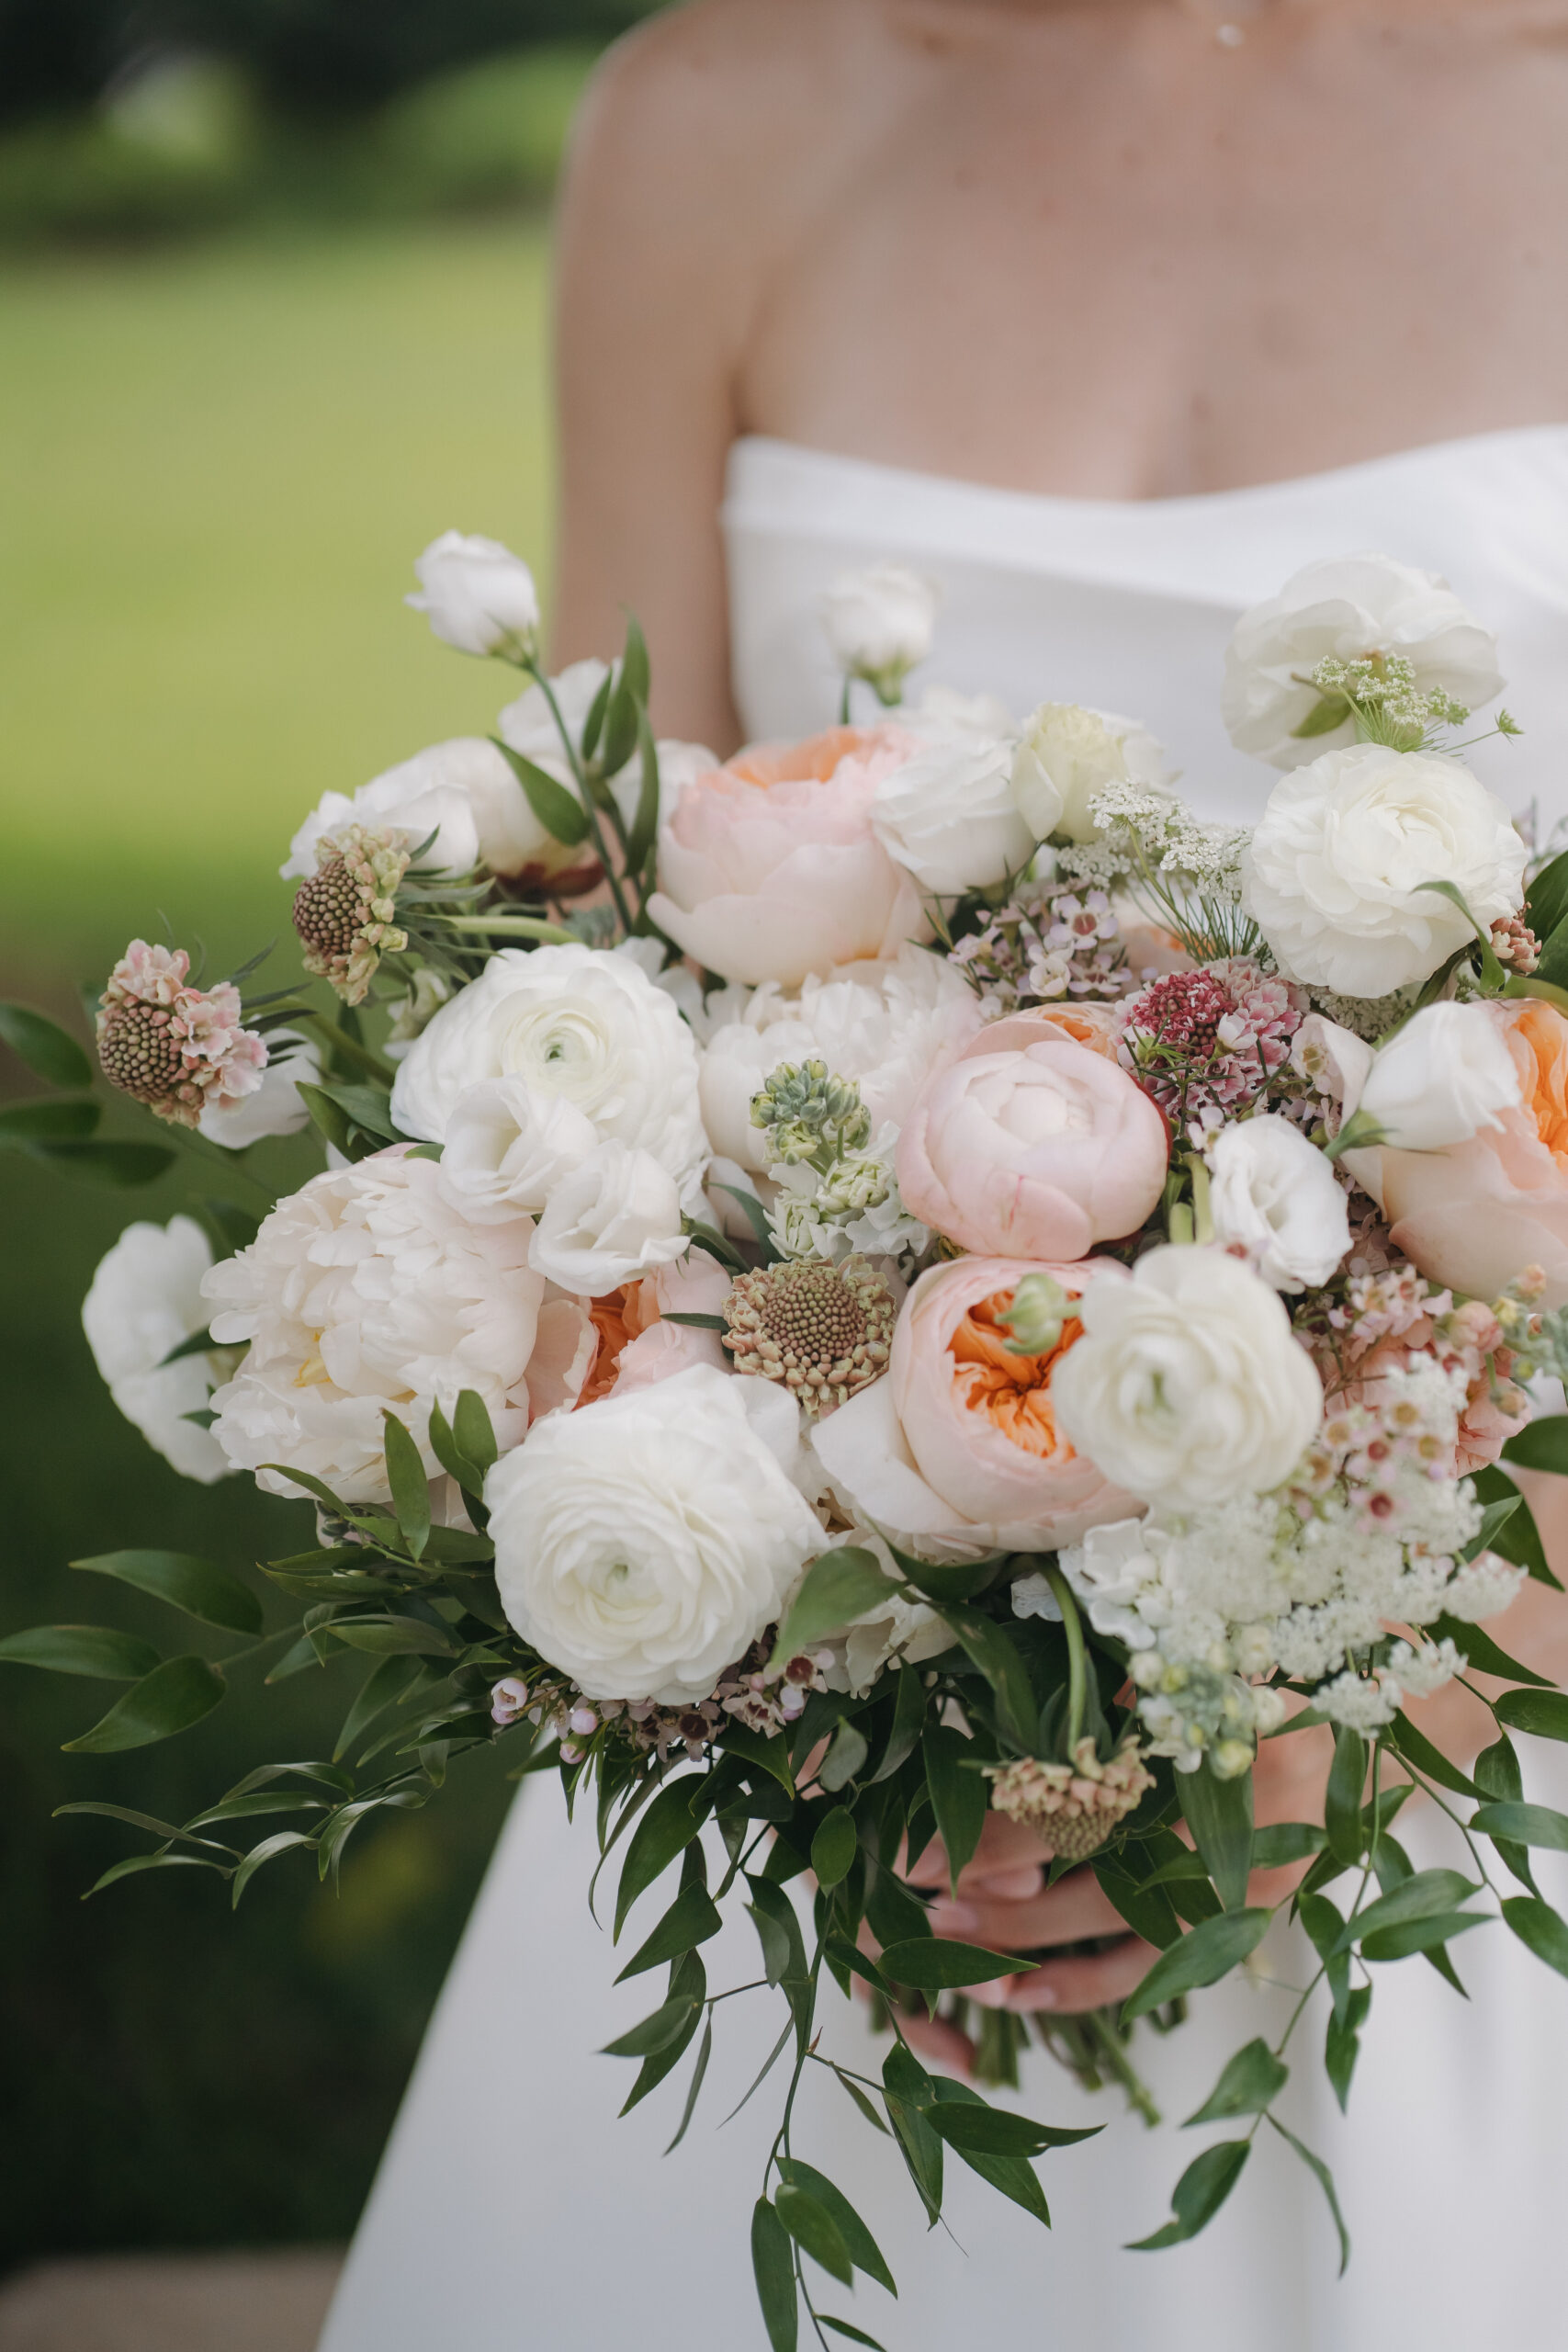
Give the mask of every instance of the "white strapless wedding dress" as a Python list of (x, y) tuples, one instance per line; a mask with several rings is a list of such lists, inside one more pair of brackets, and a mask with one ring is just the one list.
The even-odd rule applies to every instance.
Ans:
[[(1042, 2165), (1055, 2226), (1049, 2235), (950, 2159), (947, 2231), (927, 2234), (901, 2165), (823, 2070), (808, 2068), (795, 2144), (852, 2194), (900, 2280), (899, 2303), (863, 2281), (852, 2298), (829, 2283), (822, 2300), (897, 2352), (954, 2352), (970, 2344), (1221, 2352), (1260, 2339), (1277, 2352), (1485, 2352), (1562, 2341), (1563, 2290), (1555, 2250), (1568, 2184), (1568, 1988), (1495, 1924), (1455, 1948), (1470, 2007), (1417, 1960), (1382, 1976), (1347, 2125), (1320, 2078), (1321, 2018), (1303, 2028), (1288, 2120), (1333, 2165), (1357, 2254), (1342, 2281), (1324, 2199), (1291, 2153), (1267, 2133), (1225, 2211), (1193, 2245), (1154, 2256), (1118, 2250), (1158, 2225), (1194, 2143), (1080, 2093), (1041, 2052), (1029, 2057), (1020, 2105), (1053, 2122), (1107, 2124), (1101, 2137)], [(1142, 718), (1171, 749), (1201, 808), (1242, 819), (1261, 806), (1272, 775), (1232, 752), (1216, 715), (1222, 651), (1235, 616), (1308, 560), (1375, 548), (1441, 572), (1498, 635), (1523, 741), (1484, 745), (1475, 762), (1516, 808), (1538, 798), (1545, 823), (1568, 813), (1568, 427), (1487, 435), (1291, 482), (1139, 505), (1015, 494), (752, 439), (733, 451), (727, 509), (738, 704), (751, 735), (800, 734), (832, 719), (838, 693), (817, 621), (817, 595), (836, 570), (896, 553), (934, 574), (945, 595), (937, 653), (921, 679), (998, 695), (1021, 714), (1045, 697), (1085, 701)], [(570, 1831), (553, 1780), (527, 1782), (506, 1826), (425, 2041), (321, 2341), (321, 2352), (517, 2352), (520, 2346), (763, 2346), (747, 2248), (780, 2078), (720, 2131), (780, 2030), (773, 1996), (749, 1996), (716, 2011), (715, 2056), (690, 2136), (667, 2160), (691, 2062), (625, 2123), (615, 2119), (633, 2068), (592, 2054), (652, 2005), (657, 1977), (613, 1989), (618, 1954), (585, 1908), (593, 1840), (587, 1818)], [(1229, 2052), (1281, 2016), (1280, 1988), (1242, 1982), (1198, 1998), (1187, 2027), (1165, 2041), (1140, 2033), (1135, 2053), (1172, 2124), (1201, 2103)], [(860, 2015), (828, 1988), (825, 2046), (874, 2074), (881, 2056)], [(756, 1950), (744, 1919), (706, 1949), (714, 1987), (751, 1980)], [(1529, 1795), (1568, 1805), (1568, 1750), (1524, 1741)], [(1451, 1833), (1431, 1809), (1402, 1826), (1417, 1864), (1455, 1860)], [(1548, 1896), (1568, 1901), (1568, 1857), (1541, 1858)], [(1297, 1956), (1282, 1938), (1276, 1968), (1286, 1978)]]

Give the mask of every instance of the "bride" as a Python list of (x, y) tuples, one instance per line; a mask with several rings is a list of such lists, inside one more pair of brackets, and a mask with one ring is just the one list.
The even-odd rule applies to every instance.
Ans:
[[(611, 52), (579, 126), (560, 226), (561, 658), (604, 650), (635, 609), (651, 641), (659, 730), (716, 747), (829, 722), (837, 686), (817, 614), (821, 589), (843, 568), (893, 555), (919, 564), (944, 594), (931, 683), (997, 695), (1021, 714), (1050, 695), (1135, 713), (1172, 749), (1200, 809), (1241, 820), (1259, 808), (1272, 775), (1231, 750), (1216, 716), (1221, 655), (1236, 616), (1309, 560), (1375, 548), (1443, 574), (1499, 638), (1525, 739), (1474, 754), (1489, 783), (1548, 827), (1568, 812), (1568, 7), (1542, 0), (694, 0)], [(1152, 2258), (1116, 2250), (1156, 2226), (1191, 2146), (1085, 2096), (1034, 2054), (1021, 2100), (1055, 2121), (1109, 2125), (1049, 2177), (1055, 2233), (953, 2184), (950, 2241), (923, 2238), (899, 2167), (834, 2089), (810, 2111), (814, 2159), (852, 2190), (904, 2289), (898, 2307), (863, 2287), (853, 2324), (905, 2352), (973, 2335), (1107, 2347), (1151, 2333), (1174, 2352), (1266, 2329), (1276, 2352), (1553, 2341), (1560, 2305), (1553, 2225), (1568, 2160), (1568, 1991), (1509, 1942), (1467, 1945), (1472, 2013), (1433, 1973), (1404, 1966), (1375, 2010), (1348, 2128), (1303, 2064), (1292, 2128), (1332, 2163), (1359, 2254), (1340, 2283), (1317, 2188), (1283, 2150), (1190, 2246)], [(682, 2104), (674, 2087), (616, 2123), (626, 2071), (591, 2055), (645, 2007), (586, 1913), (588, 1860), (547, 1779), (522, 1792), (453, 1971), (323, 2336), (323, 2352), (486, 2351), (524, 2342), (760, 2343), (745, 2233), (761, 2167), (768, 2092), (718, 2131), (761, 2064), (777, 2026), (734, 2003), (689, 2137), (665, 2162)], [(970, 1940), (1047, 1954), (1006, 1991), (1019, 2007), (1067, 2012), (1122, 1997), (1149, 1961), (1089, 1880), (1043, 1892), (1039, 1864), (1016, 1844), (986, 1846), (934, 1923)], [(1139, 2055), (1172, 2122), (1201, 2103), (1228, 2052), (1267, 2025), (1280, 1989), (1242, 1984), (1201, 1999), (1183, 2030)], [(1309, 1734), (1267, 1749), (1259, 1812), (1296, 1819), (1318, 1802), (1324, 1759)], [(1568, 1673), (1568, 1606), (1532, 1585), (1498, 1637), (1554, 1677)], [(755, 1965), (744, 1936), (716, 1945), (711, 1981), (746, 1984)], [(1463, 1752), (1458, 1689), (1430, 1703), (1444, 1747)], [(1455, 1859), (1411, 1812), (1416, 1865)], [(865, 2024), (846, 2007), (829, 2035), (867, 2049)], [(1547, 1760), (1529, 1792), (1562, 1804)], [(951, 2033), (932, 2052), (962, 2067), (967, 2047)]]

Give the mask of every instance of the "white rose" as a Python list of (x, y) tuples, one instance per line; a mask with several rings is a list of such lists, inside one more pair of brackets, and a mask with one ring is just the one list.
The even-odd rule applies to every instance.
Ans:
[(770, 1442), (780, 1390), (696, 1365), (664, 1381), (540, 1422), (524, 1445), (496, 1463), (485, 1481), (499, 1598), (514, 1630), (591, 1698), (624, 1698), (679, 1706), (709, 1696), (723, 1671), (774, 1621), (800, 1569), (829, 1540)]
[(528, 1255), (535, 1270), (567, 1291), (597, 1298), (675, 1260), (687, 1250), (678, 1190), (671, 1176), (649, 1153), (610, 1141), (597, 1146), (553, 1189), (536, 1226)]
[(1036, 842), (1015, 805), (1011, 791), (1012, 747), (1007, 741), (954, 729), (929, 732), (908, 761), (876, 784), (872, 808), (873, 830), (891, 856), (912, 873), (923, 891), (943, 899), (1002, 883), (1027, 864)]
[(486, 537), (448, 531), (429, 545), (414, 563), (422, 592), (405, 596), (406, 605), (427, 615), (434, 636), (459, 650), (482, 657), (505, 651), (513, 658), (530, 658), (536, 646), (540, 619), (537, 592), (530, 568), (502, 544)]
[(348, 1500), (386, 1499), (383, 1408), (404, 1420), (432, 1474), (440, 1468), (428, 1442), (429, 1407), (435, 1400), (449, 1416), (462, 1389), (474, 1388), (486, 1404), (502, 1447), (520, 1442), (530, 1414), (529, 1371), (545, 1283), (528, 1265), (529, 1220), (480, 1225), (470, 1222), (446, 1197), (435, 1163), (402, 1154), (379, 1154), (343, 1170), (318, 1175), (268, 1216), (251, 1247), (210, 1270), (201, 1287), (215, 1308), (210, 1328), (220, 1343), (250, 1342), (235, 1377), (213, 1396), (214, 1435), (232, 1466), (250, 1469), (268, 1492), (293, 1492), (288, 1474), (261, 1467), (270, 1462), (311, 1473)]
[[(576, 797), (580, 797), (557, 722), (542, 687), (536, 683), (501, 710), (496, 729), (503, 742), (547, 773)], [(592, 656), (570, 664), (549, 681), (555, 701), (574, 745), (580, 748), (587, 715), (612, 669)], [(684, 782), (716, 766), (716, 756), (702, 746), (673, 740), (660, 740), (656, 747), (660, 774), (660, 820), (668, 814)], [(634, 744), (629, 758), (609, 783), (626, 825), (634, 821), (642, 785), (641, 753)], [(555, 872), (559, 864), (591, 857), (591, 842), (568, 852), (542, 831), (518, 786), (536, 847), (531, 854)]]
[(1425, 978), (1474, 935), (1462, 910), (1426, 884), (1447, 881), (1461, 894), (1483, 928), (1517, 911), (1522, 898), (1527, 851), (1502, 802), (1462, 766), (1450, 760), (1359, 743), (1324, 754), (1277, 783), (1243, 856), (1243, 901), (1267, 937), (1285, 978), (1354, 997), (1377, 998)]
[(1058, 1421), (1074, 1444), (1121, 1487), (1176, 1510), (1209, 1504), (1239, 1494), (1269, 1492), (1290, 1474), (1320, 1423), (1324, 1401), (1319, 1379), (1273, 1289), (1217, 1247), (1158, 1247), (1138, 1261), (1132, 1282), (1098, 1283), (1086, 1293), (1081, 1310), (1085, 1334), (1056, 1367), (1052, 1386)]
[(297, 1030), (282, 1027), (267, 1036), (268, 1057), (256, 1090), (222, 1108), (209, 1103), (200, 1112), (199, 1132), (207, 1140), (238, 1151), (265, 1137), (295, 1135), (309, 1124), (310, 1113), (298, 1090), (300, 1083), (315, 1086), (321, 1080), (318, 1049)]
[(941, 593), (933, 582), (909, 566), (894, 560), (840, 574), (820, 598), (823, 623), (835, 662), (848, 674), (890, 684), (930, 657)]
[(477, 979), (436, 1012), (400, 1065), (391, 1097), (392, 1116), (402, 1132), (426, 1140), (444, 1141), (454, 1113), (468, 1089), (493, 1078), (516, 1078), (536, 1093), (560, 1097), (590, 1121), (599, 1140), (614, 1140), (650, 1152), (675, 1180), (684, 1197), (696, 1188), (708, 1150), (699, 1112), (696, 1043), (669, 995), (652, 983), (635, 958), (575, 944), (500, 952)]
[(1504, 1028), (1487, 1006), (1440, 1001), (1416, 1012), (1388, 1043), (1369, 1057), (1363, 1076), (1359, 1071), (1344, 1093), (1342, 1136), (1365, 1133), (1365, 1143), (1344, 1150), (1345, 1163), (1359, 1183), (1382, 1205), (1384, 1195), (1382, 1145), (1394, 1151), (1432, 1152), (1470, 1141), (1482, 1128), (1502, 1128), (1501, 1113), (1520, 1106), (1520, 1082)]
[(227, 1475), (231, 1466), (213, 1433), (184, 1417), (205, 1409), (220, 1372), (212, 1355), (203, 1352), (164, 1363), (171, 1351), (208, 1326), (201, 1283), (213, 1260), (202, 1227), (182, 1214), (164, 1227), (144, 1220), (130, 1224), (99, 1263), (83, 1306), (82, 1323), (97, 1368), (118, 1409), (182, 1476), (208, 1485)]
[(1327, 1282), (1351, 1245), (1347, 1196), (1328, 1160), (1290, 1120), (1271, 1114), (1236, 1122), (1222, 1129), (1210, 1148), (1212, 1213), (1217, 1239), (1226, 1247), (1242, 1249), (1259, 1275), (1276, 1290), (1294, 1294)]
[(502, 1222), (520, 1215), (537, 1215), (556, 1187), (598, 1146), (599, 1135), (592, 1120), (563, 1096), (543, 1093), (515, 1077), (484, 1080), (461, 1094), (448, 1122), (440, 1166), (443, 1193), (464, 1213), (478, 1222)]
[(1031, 714), (1015, 750), (1010, 786), (1014, 799), (1035, 841), (1042, 842), (1057, 832), (1077, 844), (1095, 840), (1098, 831), (1089, 809), (1093, 796), (1109, 783), (1126, 781), (1160, 790), (1168, 789), (1172, 775), (1165, 748), (1137, 721), (1087, 707), (1046, 702)]
[(1413, 664), (1418, 692), (1443, 691), (1473, 710), (1501, 692), (1495, 638), (1470, 615), (1440, 577), (1374, 554), (1312, 563), (1291, 579), (1279, 595), (1250, 609), (1238, 620), (1226, 654), (1221, 713), (1235, 748), (1286, 769), (1312, 761), (1325, 749), (1353, 742), (1353, 721), (1323, 735), (1302, 738), (1296, 732), (1320, 702), (1310, 673), (1325, 658), (1350, 661), (1380, 652), (1402, 656)]

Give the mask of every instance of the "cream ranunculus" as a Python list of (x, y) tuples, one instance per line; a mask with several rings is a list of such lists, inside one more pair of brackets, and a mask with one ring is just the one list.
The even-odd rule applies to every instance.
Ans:
[(536, 647), (541, 618), (537, 593), (530, 568), (499, 541), (449, 530), (430, 544), (413, 562), (422, 591), (405, 596), (406, 605), (427, 615), (434, 635), (459, 650), (480, 657), (504, 652), (513, 659), (530, 658)]
[(1061, 1363), (1053, 1385), (1056, 1418), (1076, 1448), (1128, 1489), (1148, 1500), (1179, 1510), (1273, 1489), (1291, 1473), (1319, 1425), (1324, 1406), (1320, 1381), (1273, 1289), (1218, 1247), (1166, 1247), (1156, 1248), (1138, 1261), (1131, 1283), (1098, 1285), (1082, 1302), (1084, 1336)]
[(198, 1130), (207, 1140), (237, 1151), (266, 1137), (296, 1135), (309, 1124), (310, 1113), (299, 1091), (299, 1084), (315, 1085), (321, 1074), (316, 1047), (298, 1031), (287, 1028), (271, 1031), (267, 1038), (268, 1057), (255, 1091), (224, 1106), (208, 1105), (200, 1113)]
[(1355, 997), (1376, 998), (1423, 979), (1474, 935), (1463, 910), (1427, 884), (1445, 881), (1461, 893), (1482, 928), (1517, 910), (1523, 894), (1526, 849), (1502, 802), (1462, 766), (1450, 760), (1361, 743), (1324, 754), (1277, 783), (1244, 855), (1244, 899), (1288, 978)]
[(950, 899), (971, 890), (997, 887), (1020, 871), (1032, 856), (1037, 840), (1017, 808), (1011, 791), (1013, 749), (1007, 741), (958, 729), (929, 731), (908, 761), (878, 783), (873, 801), (873, 828), (889, 854), (911, 874), (923, 893)]
[(1220, 1130), (1210, 1148), (1212, 1214), (1217, 1240), (1225, 1247), (1244, 1251), (1258, 1272), (1276, 1290), (1294, 1294), (1327, 1282), (1351, 1245), (1347, 1196), (1327, 1159), (1285, 1117), (1269, 1114), (1235, 1122)]
[(1109, 783), (1127, 781), (1163, 791), (1172, 777), (1165, 748), (1138, 721), (1074, 704), (1044, 703), (1026, 721), (1013, 757), (1010, 786), (1016, 805), (1036, 842), (1058, 834), (1077, 844), (1094, 840), (1098, 831), (1089, 808), (1094, 795)]
[(735, 1379), (702, 1365), (539, 1423), (524, 1445), (497, 1462), (485, 1482), (500, 1599), (515, 1631), (590, 1697), (686, 1704), (710, 1695), (721, 1675), (776, 1618), (804, 1564), (829, 1542), (779, 1456), (797, 1444), (797, 1408), (774, 1383)]
[(437, 1400), (449, 1416), (462, 1389), (473, 1388), (486, 1404), (502, 1447), (520, 1442), (531, 1411), (527, 1377), (545, 1284), (526, 1262), (532, 1225), (521, 1216), (504, 1225), (470, 1223), (445, 1197), (436, 1164), (395, 1151), (319, 1175), (273, 1210), (251, 1247), (210, 1270), (203, 1283), (215, 1340), (250, 1346), (236, 1374), (213, 1397), (214, 1436), (232, 1466), (251, 1470), (268, 1492), (292, 1493), (288, 1470), (309, 1471), (350, 1501), (386, 1498), (383, 1409), (404, 1420), (432, 1474), (441, 1469), (428, 1441), (429, 1408)]
[(935, 582), (908, 565), (889, 560), (840, 574), (820, 598), (823, 623), (835, 662), (849, 675), (863, 678), (893, 693), (904, 675), (930, 657), (941, 594)]
[(535, 1270), (567, 1291), (598, 1298), (681, 1256), (690, 1245), (682, 1230), (680, 1195), (672, 1176), (648, 1153), (614, 1141), (598, 1144), (552, 1190), (530, 1244), (530, 1261)]
[(698, 1107), (697, 1046), (669, 995), (649, 979), (634, 956), (575, 944), (500, 952), (477, 979), (435, 1013), (399, 1067), (391, 1099), (392, 1116), (404, 1134), (443, 1142), (464, 1094), (486, 1080), (513, 1078), (536, 1094), (560, 1098), (592, 1125), (596, 1137), (649, 1151), (674, 1179), (683, 1196), (694, 1193), (708, 1152)]
[(1221, 712), (1235, 746), (1282, 768), (1295, 767), (1355, 739), (1350, 719), (1330, 733), (1302, 738), (1295, 731), (1310, 718), (1321, 698), (1309, 678), (1316, 664), (1330, 657), (1348, 662), (1381, 652), (1404, 657), (1414, 665), (1417, 691), (1441, 690), (1473, 710), (1501, 692), (1495, 638), (1472, 616), (1440, 577), (1376, 554), (1313, 563), (1294, 575), (1279, 595), (1250, 609), (1238, 621), (1226, 654)]
[(99, 1263), (83, 1306), (83, 1325), (96, 1365), (118, 1410), (181, 1475), (206, 1485), (224, 1476), (231, 1466), (214, 1435), (185, 1417), (206, 1408), (217, 1380), (222, 1377), (221, 1358), (203, 1352), (164, 1363), (171, 1351), (208, 1326), (201, 1284), (213, 1259), (202, 1227), (187, 1216), (175, 1216), (164, 1227), (145, 1220), (130, 1224)]

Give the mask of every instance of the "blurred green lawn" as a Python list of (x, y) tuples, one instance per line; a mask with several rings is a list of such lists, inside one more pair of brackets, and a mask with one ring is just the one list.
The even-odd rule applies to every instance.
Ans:
[[(0, 268), (0, 443), (3, 846), (0, 990), (72, 1012), (75, 983), (100, 977), (133, 933), (205, 942), (220, 971), (288, 926), (288, 892), (276, 869), (305, 808), (441, 736), (488, 728), (507, 690), (504, 673), (446, 651), (400, 603), (414, 552), (448, 525), (502, 537), (547, 571), (545, 234), (519, 223), (263, 239)], [(351, 1847), (339, 1898), (286, 1862), (258, 1880), (231, 1921), (222, 1882), (193, 1870), (137, 1877), (81, 1907), (82, 1890), (142, 1838), (103, 1820), (51, 1821), (54, 1804), (90, 1794), (180, 1820), (263, 1757), (326, 1755), (356, 1679), (346, 1662), (262, 1695), (244, 1686), (202, 1726), (161, 1748), (96, 1758), (59, 1752), (118, 1695), (114, 1686), (0, 1668), (0, 1996), (11, 2030), (1, 2063), (0, 2263), (60, 2249), (339, 2237), (349, 2231), (507, 1795), (494, 1761), (461, 1759), (443, 1799)], [(0, 1633), (32, 1621), (131, 1623), (167, 1650), (233, 1646), (63, 1563), (125, 1544), (164, 1544), (244, 1564), (310, 1540), (304, 1507), (265, 1499), (237, 1480), (202, 1490), (174, 1477), (115, 1411), (93, 1372), (77, 1317), (96, 1261), (132, 1216), (162, 1218), (223, 1177), (177, 1171), (144, 1193), (81, 1190), (39, 1162), (0, 1158), (0, 1491), (5, 1498)], [(1, 1048), (0, 1091), (37, 1091)]]

